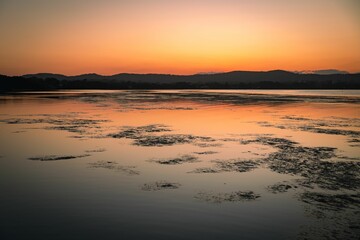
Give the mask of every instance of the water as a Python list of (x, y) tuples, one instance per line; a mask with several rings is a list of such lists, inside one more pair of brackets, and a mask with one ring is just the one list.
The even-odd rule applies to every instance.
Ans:
[(37, 92), (21, 93), (0, 96), (0, 208), (1, 212), (0, 229), (1, 239), (198, 239), (202, 238), (211, 239), (359, 239), (360, 183), (360, 91), (228, 91), (224, 90), (150, 91), (78, 91)]

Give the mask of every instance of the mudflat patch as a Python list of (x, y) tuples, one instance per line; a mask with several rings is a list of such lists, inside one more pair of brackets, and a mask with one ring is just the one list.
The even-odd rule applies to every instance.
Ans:
[(163, 134), (159, 135), (158, 133), (166, 132), (170, 132), (172, 131), (168, 126), (159, 124), (154, 124), (152, 125), (141, 126), (135, 127), (125, 127), (121, 132), (117, 133), (110, 134), (107, 136), (114, 138), (127, 138), (133, 140), (133, 145), (139, 146), (150, 147), (154, 147), (170, 146), (178, 144), (196, 144), (203, 143), (214, 142), (215, 140), (209, 137), (200, 136), (196, 136), (191, 134)]
[(260, 196), (260, 195), (255, 193), (252, 191), (233, 191), (235, 192), (225, 193), (220, 193), (204, 192), (200, 192), (196, 195), (195, 196), (196, 199), (206, 202), (213, 203), (236, 202), (242, 202), (253, 201), (261, 197)]
[(135, 166), (128, 166), (120, 165), (116, 162), (112, 161), (98, 161), (90, 163), (89, 162), (89, 167), (92, 168), (99, 168), (111, 170), (118, 172), (124, 173), (128, 175), (139, 175), (140, 173), (141, 172), (137, 171)]
[(257, 168), (260, 166), (260, 161), (256, 160), (233, 159), (232, 159), (228, 160), (213, 160), (214, 165), (213, 167), (203, 168), (198, 168), (191, 172), (193, 173), (210, 173), (231, 172), (248, 172)]
[(157, 159), (153, 159), (149, 161), (154, 162), (165, 165), (176, 165), (186, 163), (190, 163), (199, 162), (198, 157), (197, 157), (190, 155), (181, 155), (181, 156), (173, 158)]
[(69, 160), (78, 158), (82, 158), (87, 157), (92, 155), (89, 154), (84, 154), (80, 155), (52, 155), (36, 156), (27, 158), (30, 160), (39, 161), (52, 161), (65, 160)]
[(150, 183), (145, 183), (141, 188), (142, 190), (147, 191), (154, 191), (165, 190), (178, 189), (181, 185), (181, 184), (173, 182), (170, 182), (162, 180), (163, 181), (159, 181)]

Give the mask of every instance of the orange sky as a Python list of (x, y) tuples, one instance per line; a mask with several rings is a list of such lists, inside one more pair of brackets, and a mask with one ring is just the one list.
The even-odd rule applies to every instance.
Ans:
[(243, 70), (269, 70), (273, 69), (296, 70), (311, 70), (332, 68), (354, 72), (360, 72), (360, 0), (354, 0), (210, 0), (98, 0), (0, 0), (0, 74), (19, 75), (28, 73), (49, 72), (71, 75), (93, 72), (109, 75), (122, 72), (190, 74), (200, 72)]

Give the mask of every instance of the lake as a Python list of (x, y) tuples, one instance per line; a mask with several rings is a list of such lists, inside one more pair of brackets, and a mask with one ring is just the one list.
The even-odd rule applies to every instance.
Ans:
[(360, 239), (360, 90), (311, 91), (307, 90), (178, 90), (140, 91), (71, 90), (48, 92), (21, 92), (0, 96), (0, 213), (0, 239)]

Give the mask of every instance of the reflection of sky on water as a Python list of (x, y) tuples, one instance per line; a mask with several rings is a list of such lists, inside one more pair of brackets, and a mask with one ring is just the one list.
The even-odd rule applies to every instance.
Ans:
[[(350, 207), (345, 211), (350, 211), (349, 217), (340, 221), (344, 211), (335, 212), (334, 219), (326, 218), (325, 224), (320, 224), (318, 219), (308, 214), (309, 205), (298, 197), (304, 192), (312, 191), (330, 194), (356, 194), (358, 183), (354, 183), (354, 189), (341, 189), (336, 192), (314, 185), (314, 190), (296, 182), (307, 177), (294, 174), (282, 174), (270, 169), (264, 158), (280, 149), (258, 141), (248, 144), (242, 144), (260, 137), (287, 139), (296, 142), (299, 151), (308, 148), (323, 147), (336, 148), (334, 157), (320, 161), (333, 161), (358, 162), (359, 152), (358, 133), (360, 116), (357, 96), (351, 93), (337, 104), (331, 94), (339, 96), (343, 92), (329, 92), (325, 98), (300, 98), (292, 90), (289, 102), (281, 95), (281, 105), (275, 98), (275, 105), (270, 96), (259, 99), (253, 94), (254, 102), (244, 101), (245, 97), (235, 91), (219, 91), (210, 95), (201, 91), (66, 91), (1, 97), (0, 114), (1, 154), (0, 187), (4, 195), (0, 200), (6, 220), (0, 221), (4, 234), (27, 235), (64, 238), (97, 238), (104, 235), (113, 237), (122, 235), (127, 238), (143, 237), (174, 238), (225, 237), (229, 239), (243, 237), (248, 239), (277, 238), (311, 235), (311, 224), (317, 225), (326, 235), (327, 227), (326, 222), (340, 226), (336, 231), (343, 235), (348, 223), (354, 220)], [(163, 136), (165, 133), (172, 136), (187, 135), (200, 138), (189, 143), (147, 147), (135, 145), (136, 139), (146, 136)], [(147, 132), (127, 138), (114, 138), (109, 136), (133, 127), (146, 126), (151, 124), (161, 124), (170, 128), (171, 132)], [(260, 161), (256, 167), (243, 172), (234, 171), (233, 162), (244, 161)], [(32, 161), (27, 158), (47, 156), (84, 156), (80, 158), (55, 161)], [(185, 155), (197, 157), (197, 161), (185, 161), (178, 164), (159, 164), (156, 159), (178, 159)], [(240, 191), (245, 192), (251, 191), (260, 197), (249, 201), (241, 201), (233, 194)], [(274, 194), (268, 187), (284, 182), (291, 187), (287, 192)], [(195, 169), (216, 168), (219, 161), (227, 166), (217, 173), (195, 173)], [(143, 184), (165, 186), (162, 191), (142, 191)], [(324, 129), (347, 130), (329, 134), (314, 132), (309, 126)], [(209, 196), (224, 202), (208, 201)], [(204, 142), (204, 137), (212, 138), (213, 142)], [(212, 150), (213, 154), (195, 154)], [(178, 188), (174, 189), (167, 183), (175, 184)], [(274, 90), (271, 94), (280, 94)], [(197, 196), (206, 196), (203, 200)]]

